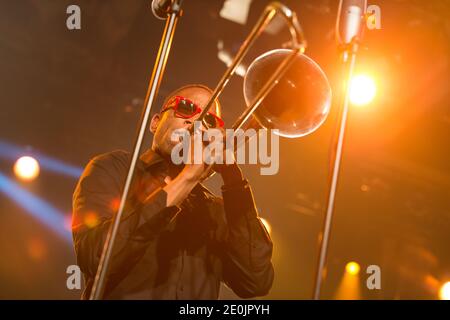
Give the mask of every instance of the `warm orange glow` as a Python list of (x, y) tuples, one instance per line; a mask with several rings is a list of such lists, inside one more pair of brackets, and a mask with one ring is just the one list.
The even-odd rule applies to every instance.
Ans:
[(271, 233), (271, 227), (267, 220), (263, 218), (260, 218), (261, 221), (267, 230), (270, 235)]
[(98, 217), (96, 213), (92, 212), (88, 212), (85, 216), (84, 218), (84, 222), (87, 227), (91, 228), (95, 227), (98, 223)]
[(346, 272), (344, 273), (335, 295), (336, 300), (356, 300), (361, 299), (361, 280), (359, 275), (360, 267), (358, 263), (354, 262), (348, 262), (345, 268)]
[(360, 269), (360, 267), (358, 263), (354, 262), (348, 262), (345, 268), (347, 273), (349, 273), (351, 275), (357, 275), (359, 273)]
[(356, 75), (351, 79), (349, 91), (350, 101), (352, 104), (360, 106), (365, 105), (371, 102), (375, 98), (376, 92), (376, 86), (375, 82), (372, 77), (365, 75)]
[(46, 255), (47, 251), (47, 248), (45, 244), (41, 239), (37, 238), (33, 238), (28, 241), (28, 253), (30, 257), (34, 260), (39, 260), (43, 259)]
[(114, 211), (118, 211), (118, 210), (120, 206), (120, 199), (118, 198), (114, 198), (111, 203), (111, 207), (113, 210)]
[(441, 288), (439, 294), (439, 298), (442, 300), (450, 300), (450, 281), (444, 283)]
[(26, 181), (30, 181), (34, 179), (39, 175), (40, 169), (39, 164), (37, 160), (31, 157), (27, 156), (23, 156), (16, 161), (13, 168), (15, 175), (20, 179)]
[(431, 275), (426, 275), (424, 278), (424, 282), (427, 288), (430, 292), (436, 292), (439, 290), (440, 284), (439, 280), (435, 277)]

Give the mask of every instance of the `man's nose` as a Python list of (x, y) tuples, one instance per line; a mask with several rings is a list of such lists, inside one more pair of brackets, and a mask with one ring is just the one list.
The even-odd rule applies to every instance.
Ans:
[[(185, 128), (190, 129), (194, 127), (194, 122), (196, 121), (200, 121), (199, 118), (199, 116), (194, 117), (196, 118), (186, 119), (184, 122)], [(206, 132), (207, 130), (207, 129), (202, 121), (200, 127), (198, 127), (198, 122), (197, 125), (195, 128), (196, 129), (201, 128), (199, 129), (203, 132)]]
[(196, 121), (201, 122), (201, 124), (200, 128), (202, 132), (206, 132), (208, 128), (205, 126), (204, 122), (200, 120), (200, 114), (197, 114), (193, 119), (192, 121)]

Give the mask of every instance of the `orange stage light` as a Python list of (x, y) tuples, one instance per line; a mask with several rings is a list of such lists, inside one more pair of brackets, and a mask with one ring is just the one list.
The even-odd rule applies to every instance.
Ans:
[(349, 273), (351, 275), (357, 275), (359, 273), (360, 269), (360, 267), (358, 263), (354, 262), (348, 262), (345, 268), (347, 273)]
[(439, 292), (439, 298), (442, 300), (450, 300), (450, 281), (447, 281), (447, 282), (443, 284)]
[(371, 102), (375, 98), (376, 92), (376, 86), (375, 82), (373, 78), (366, 75), (359, 74), (355, 76), (351, 79), (350, 86), (349, 90), (350, 102), (354, 105), (360, 106), (365, 105)]

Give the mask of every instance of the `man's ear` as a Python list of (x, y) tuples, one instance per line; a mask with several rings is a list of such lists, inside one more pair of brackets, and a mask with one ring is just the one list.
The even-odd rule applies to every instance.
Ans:
[(161, 119), (159, 112), (152, 117), (150, 125), (150, 129), (151, 133), (155, 134), (157, 128)]

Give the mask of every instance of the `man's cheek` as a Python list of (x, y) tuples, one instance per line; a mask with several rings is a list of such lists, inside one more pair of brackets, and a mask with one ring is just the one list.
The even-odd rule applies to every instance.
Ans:
[(171, 129), (173, 130), (168, 130), (165, 138), (166, 140), (166, 142), (170, 149), (177, 145), (183, 141), (183, 138), (186, 133), (184, 132), (187, 130), (183, 129)]

